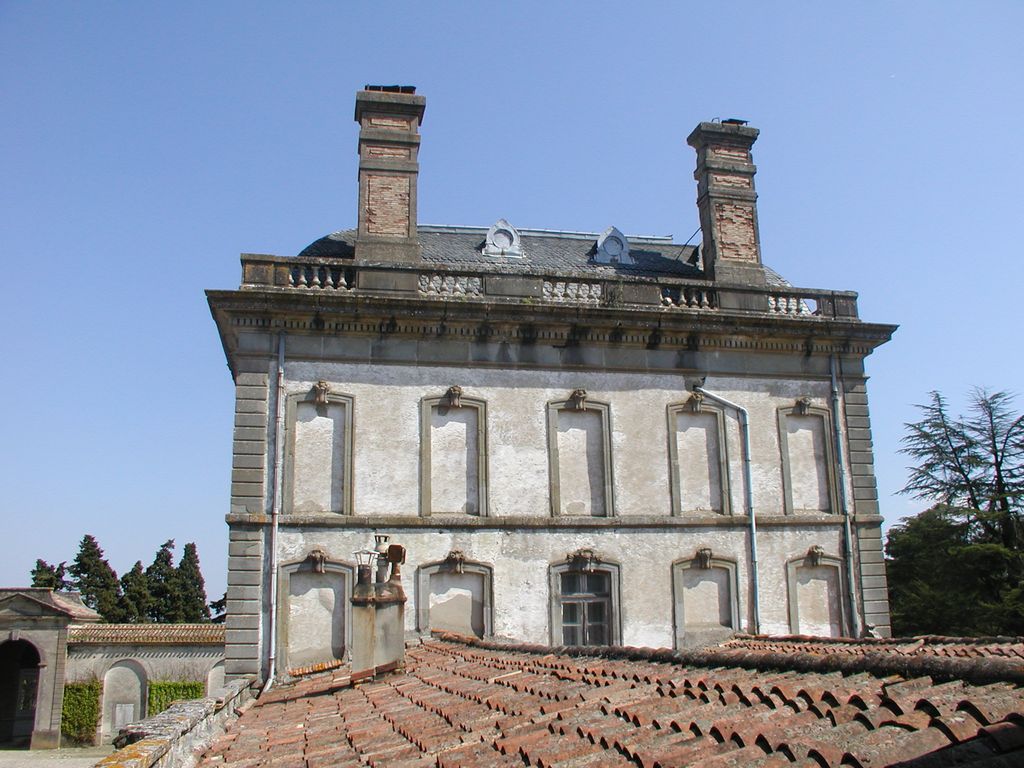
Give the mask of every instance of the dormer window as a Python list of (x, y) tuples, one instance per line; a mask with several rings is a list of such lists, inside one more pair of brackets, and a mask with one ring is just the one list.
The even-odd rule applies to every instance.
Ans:
[(619, 264), (630, 265), (634, 264), (634, 260), (631, 256), (628, 240), (616, 227), (612, 226), (603, 232), (597, 240), (594, 262), (604, 264)]
[(519, 232), (504, 219), (500, 219), (488, 229), (482, 253), (487, 256), (512, 257), (523, 257)]

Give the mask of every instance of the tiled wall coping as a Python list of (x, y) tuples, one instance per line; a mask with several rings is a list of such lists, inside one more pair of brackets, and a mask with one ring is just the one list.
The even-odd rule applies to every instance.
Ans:
[(96, 764), (96, 768), (187, 768), (194, 765), (198, 756), (239, 712), (253, 699), (255, 679), (247, 678), (230, 682), (226, 685), (222, 696), (177, 702), (160, 714), (125, 726), (113, 742), (118, 750)]

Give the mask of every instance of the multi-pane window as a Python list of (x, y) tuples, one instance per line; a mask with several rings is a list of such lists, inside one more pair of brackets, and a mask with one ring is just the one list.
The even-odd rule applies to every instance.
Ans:
[(610, 645), (611, 587), (610, 573), (604, 571), (592, 572), (567, 572), (560, 574), (562, 642), (566, 645)]

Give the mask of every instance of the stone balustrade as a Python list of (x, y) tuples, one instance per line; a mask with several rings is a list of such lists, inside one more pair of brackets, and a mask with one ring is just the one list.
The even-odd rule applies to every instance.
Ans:
[(584, 306), (659, 306), (666, 311), (731, 312), (753, 313), (804, 319), (858, 319), (856, 293), (775, 286), (761, 288), (664, 278), (659, 280), (625, 281), (614, 278), (594, 279), (537, 274), (508, 274), (462, 269), (446, 269), (437, 265), (354, 265), (348, 260), (316, 258), (303, 260), (281, 257), (245, 254), (242, 258), (243, 270), (242, 289), (270, 288), (329, 293), (346, 292), (370, 294), (398, 291), (424, 296), (456, 300), (491, 299)]

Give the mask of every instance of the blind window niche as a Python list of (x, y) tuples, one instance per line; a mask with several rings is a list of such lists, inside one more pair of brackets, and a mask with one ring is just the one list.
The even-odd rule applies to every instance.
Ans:
[(548, 403), (548, 422), (550, 494), (552, 515), (605, 517), (614, 516), (613, 486), (610, 435), (610, 408), (609, 404), (588, 400), (584, 390), (575, 390), (568, 400)]
[(795, 407), (778, 409), (778, 418), (785, 514), (819, 514), (836, 512), (838, 507), (835, 478), (836, 471), (833, 444), (834, 437), (831, 416), (828, 409), (811, 405), (808, 398), (800, 398)]
[(668, 423), (670, 478), (672, 497), (672, 511), (674, 515), (710, 513), (731, 514), (731, 503), (724, 413), (719, 407), (709, 404), (701, 398), (693, 397), (685, 403), (668, 405)]
[(353, 397), (331, 391), (329, 383), (321, 381), (309, 393), (288, 394), (285, 411), (285, 442), (284, 512), (294, 514), (351, 514), (352, 482)]
[(420, 511), (422, 515), (460, 515), (487, 516), (487, 463), (486, 404), (484, 400), (463, 395), (460, 387), (452, 387), (442, 396), (424, 398), (421, 402), (421, 473)]

